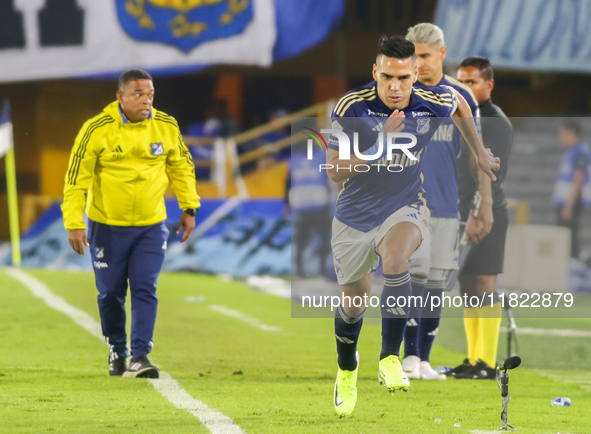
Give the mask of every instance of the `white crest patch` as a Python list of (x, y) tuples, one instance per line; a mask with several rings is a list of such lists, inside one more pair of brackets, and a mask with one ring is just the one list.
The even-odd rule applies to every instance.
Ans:
[(343, 128), (337, 120), (334, 120), (332, 123), (332, 129), (340, 131), (343, 131)]
[(419, 118), (421, 119), (417, 119), (417, 126), (416, 130), (418, 134), (423, 134), (427, 133), (430, 129), (430, 118)]

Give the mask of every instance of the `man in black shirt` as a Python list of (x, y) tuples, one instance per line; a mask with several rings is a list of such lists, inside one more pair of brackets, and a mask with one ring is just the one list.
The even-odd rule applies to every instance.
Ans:
[(503, 271), (504, 251), (508, 220), (507, 204), (503, 187), (503, 183), (507, 172), (508, 160), (513, 138), (512, 125), (500, 108), (492, 103), (490, 95), (494, 87), (493, 70), (488, 59), (480, 57), (469, 57), (461, 63), (457, 76), (459, 81), (471, 88), (478, 102), (481, 115), (482, 135), (485, 147), (490, 148), (494, 155), (500, 157), (501, 165), (496, 181), (478, 179), (475, 163), (469, 152), (463, 151), (459, 157), (457, 174), (461, 221), (466, 222), (466, 234), (474, 245), (459, 278), (461, 293), (470, 296), (485, 297), (486, 303), (481, 307), (465, 307), (464, 321), (468, 344), (468, 357), (463, 364), (448, 373), (455, 378), (494, 379), (499, 331), (502, 314), (502, 308), (496, 293), (497, 275)]

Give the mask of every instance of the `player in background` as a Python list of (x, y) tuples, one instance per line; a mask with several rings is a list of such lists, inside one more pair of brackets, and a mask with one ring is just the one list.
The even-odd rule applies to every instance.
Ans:
[[(456, 178), (458, 157), (461, 147), (462, 134), (451, 119), (444, 119), (432, 138), (426, 151), (423, 172), (425, 177), (423, 186), (427, 194), (427, 205), (431, 214), (429, 221), (429, 235), (412, 257), (409, 266), (411, 277), (413, 296), (429, 296), (442, 297), (445, 286), (447, 273), (458, 268), (458, 248), (459, 226), (458, 191)], [(417, 57), (418, 81), (414, 87), (428, 90), (434, 86), (444, 85), (453, 87), (467, 102), (475, 119), (478, 130), (480, 132), (478, 103), (470, 89), (455, 79), (443, 74), (443, 61), (446, 55), (443, 31), (436, 25), (429, 23), (422, 23), (409, 28), (406, 38), (414, 43)], [(405, 329), (403, 369), (410, 379), (445, 380), (446, 376), (433, 370), (430, 364), (430, 352), (439, 327), (441, 312), (441, 302), (436, 309), (429, 305), (412, 309)]]
[[(294, 231), (292, 241), (295, 248), (295, 275), (301, 278), (305, 278), (308, 274), (326, 277), (328, 261), (330, 257), (330, 194), (327, 177), (324, 173), (318, 170), (319, 164), (324, 163), (325, 156), (320, 153), (314, 153), (312, 160), (307, 158), (305, 145), (299, 144), (292, 148), (292, 154), (290, 160), (290, 167), (289, 204), (291, 212)], [(318, 268), (304, 272), (304, 254), (316, 234), (320, 239), (320, 243), (317, 249), (318, 261)]]
[[(349, 92), (337, 102), (332, 115), (332, 131), (326, 157), (327, 176), (334, 182), (346, 181), (337, 203), (332, 229), (332, 248), (337, 278), (343, 297), (335, 316), (335, 328), (338, 370), (333, 396), (336, 414), (351, 414), (356, 404), (359, 361), (357, 345), (366, 306), (344, 302), (355, 297), (370, 296), (372, 275), (382, 258), (385, 285), (382, 294), (382, 346), (379, 360), (378, 379), (389, 391), (408, 390), (410, 383), (400, 366), (399, 352), (409, 311), (396, 305), (395, 299), (406, 301), (411, 294), (408, 260), (421, 243), (428, 226), (429, 213), (422, 197), (422, 153), (442, 118), (454, 116), (481, 169), (495, 180), (492, 170), (498, 170), (498, 160), (482, 145), (468, 105), (462, 96), (449, 87), (437, 87), (427, 90), (412, 87), (418, 75), (414, 45), (402, 36), (380, 38), (373, 76), (375, 81)], [(385, 155), (385, 146), (380, 148), (377, 142), (381, 130), (386, 135), (391, 132), (412, 133), (418, 142), (410, 149), (394, 149), (391, 155)], [(346, 135), (352, 145), (355, 131), (359, 134), (359, 150), (378, 164), (366, 166), (369, 162), (351, 153), (350, 160), (339, 160), (340, 137)], [(359, 166), (369, 167), (368, 171), (361, 173), (354, 169)], [(400, 170), (387, 170), (391, 163)], [(412, 150), (412, 159), (407, 155)]]
[(560, 126), (559, 133), (560, 141), (565, 150), (559, 167), (559, 171), (554, 190), (554, 202), (556, 209), (557, 221), (558, 225), (569, 228), (571, 232), (571, 258), (578, 258), (580, 251), (579, 226), (583, 210), (591, 205), (591, 151), (588, 144), (583, 141), (581, 135), (581, 125), (575, 120), (567, 120)]
[[(499, 332), (502, 315), (502, 307), (496, 292), (497, 276), (503, 272), (504, 252), (508, 220), (507, 203), (503, 187), (503, 183), (507, 173), (508, 161), (513, 139), (513, 129), (510, 121), (498, 106), (492, 104), (491, 93), (494, 87), (493, 70), (488, 59), (480, 57), (469, 57), (462, 62), (457, 74), (458, 80), (471, 88), (478, 101), (481, 114), (482, 132), (483, 143), (501, 160), (501, 166), (496, 179), (489, 183), (492, 191), (492, 202), (479, 192), (474, 176), (476, 167), (466, 151), (461, 153), (458, 169), (458, 183), (461, 219), (466, 222), (466, 234), (475, 245), (469, 255), (459, 278), (461, 293), (470, 296), (487, 297), (488, 305), (481, 307), (466, 307), (464, 311), (464, 322), (468, 345), (468, 358), (460, 365), (446, 374), (458, 378), (481, 379), (494, 379)], [(484, 226), (489, 219), (479, 220), (481, 213), (492, 211), (493, 222), (490, 234)], [(492, 306), (488, 295), (492, 293), (494, 298)]]

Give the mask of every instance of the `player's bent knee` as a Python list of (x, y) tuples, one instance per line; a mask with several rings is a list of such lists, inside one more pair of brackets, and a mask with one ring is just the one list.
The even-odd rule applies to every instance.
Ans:
[(409, 262), (407, 258), (402, 255), (392, 254), (382, 258), (383, 271), (387, 274), (399, 274), (408, 271), (409, 266)]

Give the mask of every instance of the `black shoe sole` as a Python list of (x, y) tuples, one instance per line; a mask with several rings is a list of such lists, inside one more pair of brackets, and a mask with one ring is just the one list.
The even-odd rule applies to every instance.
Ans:
[(463, 369), (454, 368), (457, 370), (454, 370), (443, 373), (448, 377), (455, 378), (457, 378), (458, 375), (461, 375), (470, 370), (475, 366), (469, 365), (471, 366), (467, 366)]
[(158, 379), (159, 377), (159, 372), (158, 368), (154, 367), (150, 367), (144, 369), (137, 372), (126, 371), (123, 375), (124, 378), (145, 378)]
[[(491, 369), (478, 369), (474, 367), (472, 370), (465, 372), (454, 377), (458, 379), (481, 380), (494, 380), (496, 377), (496, 371)], [(482, 375), (482, 371), (487, 371), (485, 376)]]

